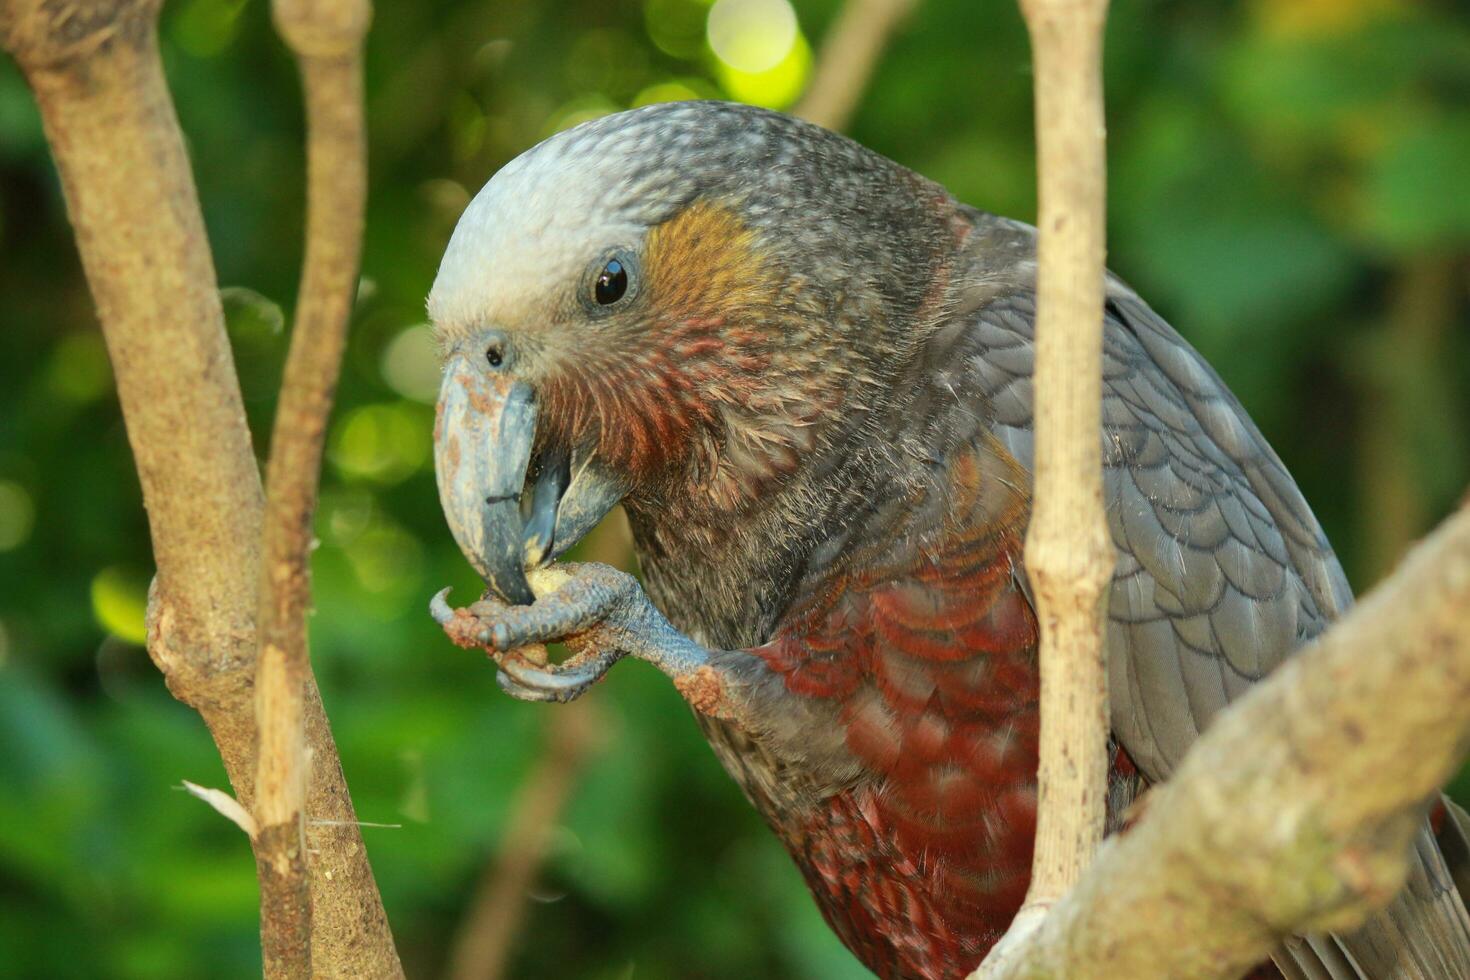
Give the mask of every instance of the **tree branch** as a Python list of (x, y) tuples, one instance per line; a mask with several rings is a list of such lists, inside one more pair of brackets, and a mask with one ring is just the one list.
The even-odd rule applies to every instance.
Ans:
[(1360, 567), (1367, 582), (1378, 581), (1391, 570), (1410, 544), (1430, 526), (1423, 465), (1415, 458), (1415, 447), (1423, 444), (1422, 435), (1452, 385), (1443, 372), (1455, 359), (1446, 357), (1445, 340), (1456, 321), (1457, 294), (1465, 281), (1452, 255), (1419, 255), (1407, 261), (1393, 276), (1381, 327), (1348, 350), (1350, 368), (1361, 404), (1375, 406), (1360, 420), (1360, 455), (1355, 468), (1359, 476), (1359, 522), (1365, 542)]
[[(156, 34), (159, 0), (119, 0), (106, 4), (42, 0), (0, 1), (0, 37), (35, 93), (117, 379), (119, 396), (142, 487), (158, 572), (149, 604), (149, 651), (175, 697), (198, 709), (212, 734), (239, 802), (253, 812), (256, 747), (254, 705), (263, 497), (223, 319), (212, 260), (184, 145), (161, 69)], [(308, 668), (302, 680), (301, 709), (314, 765), (305, 807), (314, 819), (333, 823), (313, 837), (314, 963), (320, 972), (343, 976), (400, 976), (384, 916), (313, 677)]]
[[(276, 0), (273, 10), (278, 31), (297, 55), (305, 91), (307, 126), (307, 222), (306, 251), (295, 319), (271, 441), (264, 522), (256, 701), (259, 742), (256, 781), (262, 941), (266, 976), (304, 978), (312, 976), (312, 920), (304, 813), (310, 767), (305, 750), (304, 700), (309, 669), (306, 619), (311, 597), (309, 563), (323, 446), (357, 280), (366, 198), (366, 143), (363, 110), (361, 47), (371, 15), (368, 0)], [(380, 937), (378, 970), (397, 970), (396, 954), (386, 933)], [(370, 874), (359, 884), (377, 891)]]
[[(1410, 844), (1428, 799), (1470, 747), (1470, 511), (1462, 511), (1414, 553), (1401, 571), (1314, 644), (1220, 715), (1167, 784), (1150, 793), (1140, 822), (1111, 839), (1080, 875), (1103, 823), (1106, 719), (1101, 602), (1110, 579), (1111, 553), (1103, 518), (1098, 448), (1103, 269), (1103, 121), (1100, 76), (1104, 0), (1021, 0), (1035, 52), (1041, 199), (1037, 376), (1037, 490), (1026, 556), (1043, 623), (1041, 789), (1036, 864), (1026, 909), (974, 976), (994, 980), (1017, 978), (1235, 978), (1257, 965), (1290, 935), (1350, 930), (1393, 897), (1406, 879)], [(1045, 419), (1057, 427), (1047, 447)], [(1057, 351), (1070, 329), (1070, 351)]]
[(1011, 946), (1075, 883), (1101, 840), (1105, 818), (1108, 720), (1104, 640), (1104, 602), (1115, 559), (1105, 517), (1101, 471), (1101, 364), (1104, 270), (1104, 129), (1101, 90), (1101, 49), (1106, 0), (1021, 0), (1034, 51), (1039, 185), (1038, 300), (1035, 378), (1036, 444), (1034, 501), (1025, 549), (1026, 570), (1035, 595), (1040, 633), (1041, 678), (1037, 832), (1031, 882), (1024, 907), (991, 958), (999, 964)]
[(1188, 976), (1205, 980), (1236, 978), (1267, 957), (1286, 936), (1315, 931), (1349, 931), (1393, 897), (1407, 874), (1409, 846), (1428, 799), (1470, 749), (1470, 508), (1463, 508), (1410, 554), (1400, 570), (1319, 639), (1216, 719), (1169, 782), (1151, 792), (1141, 821), (1107, 842), (1080, 882), (993, 977), (1158, 978)]
[(159, 61), (155, 30), (158, 0), (117, 3), (100, 12), (91, 5), (12, 0), (0, 6), (0, 32), (36, 96), (114, 369), (122, 410), (140, 479), (158, 573), (152, 594), (149, 650), (175, 696), (201, 711), (215, 738), (238, 796), (248, 806), (255, 730), (248, 700), (254, 664), (254, 618), (262, 494), (192, 176)]
[(893, 33), (915, 6), (918, 0), (848, 0), (823, 42), (811, 82), (792, 114), (835, 131), (845, 129), (865, 90), (883, 50)]
[(559, 816), (572, 795), (587, 758), (602, 741), (598, 734), (605, 728), (594, 703), (585, 698), (557, 708), (546, 720), (546, 743), (536, 763), (517, 794), (494, 861), (487, 866), (455, 938), (447, 976), (452, 980), (497, 980), (508, 975), (509, 958), (525, 915), (527, 894), (535, 881)]

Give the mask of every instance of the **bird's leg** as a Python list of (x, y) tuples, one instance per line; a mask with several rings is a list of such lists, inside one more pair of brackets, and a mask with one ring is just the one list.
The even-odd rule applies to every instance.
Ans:
[[(489, 596), (462, 609), (451, 609), (445, 600), (446, 590), (435, 596), (430, 610), (452, 640), (461, 646), (486, 650), (497, 661), (499, 686), (516, 698), (535, 701), (569, 701), (583, 694), (617, 661), (628, 655), (648, 661), (670, 676), (690, 704), (700, 712), (733, 718), (741, 712), (744, 685), (724, 666), (722, 653), (708, 650), (682, 634), (655, 608), (634, 577), (601, 563), (564, 563), (531, 572), (528, 578), (536, 599), (531, 605), (512, 605)], [(549, 642), (564, 642), (574, 654), (562, 664), (542, 664), (521, 654), (524, 649)]]

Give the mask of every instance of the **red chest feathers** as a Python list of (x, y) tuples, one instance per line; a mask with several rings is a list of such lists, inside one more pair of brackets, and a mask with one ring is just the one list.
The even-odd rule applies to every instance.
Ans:
[(778, 826), (833, 929), (880, 977), (929, 978), (963, 977), (978, 963), (1020, 906), (1027, 886), (1034, 838), (1038, 684), (1035, 617), (1017, 581), (1014, 560), (1019, 554), (1020, 512), (996, 514), (952, 529), (941, 547), (920, 549), (918, 560), (901, 569), (863, 564), (873, 573), (844, 582), (770, 644), (756, 651), (796, 695), (832, 701), (849, 749), (864, 773), (857, 784), (797, 813), (782, 814)]

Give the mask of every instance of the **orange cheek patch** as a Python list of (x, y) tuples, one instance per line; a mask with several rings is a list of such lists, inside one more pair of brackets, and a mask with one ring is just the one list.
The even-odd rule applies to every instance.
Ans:
[(677, 323), (697, 319), (713, 327), (732, 321), (742, 311), (772, 303), (776, 285), (770, 267), (758, 247), (755, 235), (728, 206), (699, 200), (651, 231), (645, 248), (644, 267), (650, 303), (660, 319)]
[(573, 441), (590, 428), (596, 431), (600, 455), (637, 478), (652, 477), (693, 450), (692, 436), (698, 424), (714, 422), (717, 401), (749, 401), (746, 389), (769, 358), (762, 334), (749, 325), (767, 323), (774, 279), (756, 247), (756, 237), (729, 207), (698, 201), (650, 231), (642, 261), (647, 316), (636, 327), (638, 332), (617, 358), (596, 358), (569, 368), (563, 385), (548, 394), (547, 402), (558, 404), (561, 427)]

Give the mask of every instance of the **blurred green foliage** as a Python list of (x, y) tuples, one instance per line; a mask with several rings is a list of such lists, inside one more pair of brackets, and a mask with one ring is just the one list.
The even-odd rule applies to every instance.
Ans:
[[(1302, 483), (1361, 589), (1403, 545), (1451, 507), (1470, 476), (1470, 349), (1466, 285), (1470, 239), (1470, 15), (1462, 4), (1384, 0), (1116, 0), (1108, 38), (1112, 264), (1207, 354), (1245, 402)], [(368, 54), (372, 186), (362, 287), (331, 437), (318, 528), (313, 656), (361, 819), (402, 826), (364, 831), (410, 976), (440, 973), (478, 875), (496, 848), (512, 798), (537, 754), (548, 711), (499, 696), (487, 664), (446, 644), (423, 610), (441, 585), (474, 586), (438, 514), (428, 447), (436, 373), (422, 303), (455, 218), (479, 185), (509, 158), (565, 124), (651, 100), (727, 95), (784, 106), (798, 94), (838, 0), (797, 3), (797, 32), (778, 51), (717, 58), (708, 41), (706, 0), (380, 2)], [(20, 77), (0, 64), (0, 960), (6, 976), (244, 977), (258, 972), (254, 870), (241, 833), (178, 789), (181, 779), (224, 786), (223, 772), (198, 717), (171, 699), (138, 642), (150, 566), (147, 527), (99, 335), (35, 112)], [(621, 666), (597, 692), (607, 741), (564, 815), (510, 972), (513, 977), (853, 977), (862, 973), (825, 929), (793, 868), (710, 756), (675, 692), (653, 670)], [(235, 0), (173, 0), (163, 15), (164, 56), (196, 168), (251, 424), (263, 446), (283, 358), (301, 240), (301, 114), (294, 67), (269, 29), (266, 5)], [(1025, 34), (1012, 3), (926, 0), (892, 43), (852, 129), (857, 139), (942, 182), (971, 204), (1027, 219), (1035, 210)]]

